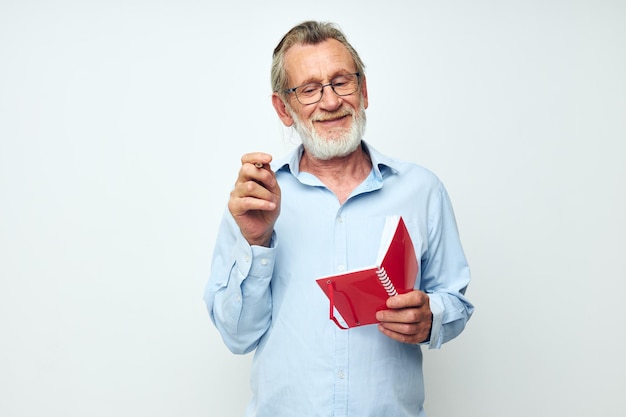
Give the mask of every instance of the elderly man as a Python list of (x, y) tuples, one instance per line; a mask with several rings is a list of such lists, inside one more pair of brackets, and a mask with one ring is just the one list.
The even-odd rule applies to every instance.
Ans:
[[(367, 84), (362, 61), (343, 33), (332, 23), (305, 22), (291, 29), (275, 48), (272, 66), (272, 103), (281, 122), (295, 128), (303, 143), (282, 161), (272, 161), (272, 156), (260, 152), (245, 154), (218, 235), (205, 296), (209, 314), (230, 350), (236, 353), (255, 351), (251, 380), (253, 395), (245, 416), (267, 417), (326, 416), (382, 417), (425, 416), (421, 345), (436, 349), (462, 332), (474, 308), (464, 296), (470, 277), (448, 195), (435, 175), (418, 165), (384, 156), (363, 140), (368, 103)], [(388, 298), (386, 308), (375, 314), (379, 323), (342, 330), (328, 318), (328, 300), (316, 283), (316, 278), (371, 265), (376, 257), (386, 217), (402, 215), (412, 239), (420, 268), (413, 291)]]

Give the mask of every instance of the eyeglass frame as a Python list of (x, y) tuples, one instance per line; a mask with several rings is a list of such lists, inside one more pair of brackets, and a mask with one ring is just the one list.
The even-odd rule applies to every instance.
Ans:
[[(358, 91), (361, 81), (361, 72), (356, 72), (354, 73), (344, 74), (338, 75), (332, 79), (329, 83), (325, 84), (310, 82), (294, 87), (288, 89), (283, 91), (284, 94), (294, 93), (295, 96), (298, 102), (303, 105), (310, 105), (315, 104), (321, 101), (323, 97), (325, 87), (330, 86), (334, 94), (340, 97), (343, 97), (351, 95)], [(319, 99), (313, 102), (305, 104), (301, 102), (296, 91), (299, 88), (309, 84), (317, 84), (321, 86)], [(346, 94), (340, 94), (335, 91), (335, 87), (332, 82), (338, 78), (353, 75), (357, 77), (357, 88), (353, 92)]]

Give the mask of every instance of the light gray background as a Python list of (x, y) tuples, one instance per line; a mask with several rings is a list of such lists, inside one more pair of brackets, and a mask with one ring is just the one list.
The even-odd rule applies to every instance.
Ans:
[(381, 151), (420, 163), (440, 175), (451, 195), (474, 279), (467, 293), (478, 308), (465, 333), (440, 351), (426, 352), (427, 404), (430, 417), (622, 416), (626, 401), (622, 391), (625, 372), (624, 347), (626, 103), (626, 4), (622, 1), (320, 1), (297, 4), (292, 1), (0, 1), (0, 416), (241, 416), (249, 397), (248, 376), (251, 357), (231, 355), (210, 323), (201, 298), (217, 228), (243, 152), (261, 150), (281, 156), (296, 142), (281, 126), (270, 105), (269, 67), (272, 48), (292, 25), (309, 18), (339, 22), (366, 63), (370, 98), (366, 138)]

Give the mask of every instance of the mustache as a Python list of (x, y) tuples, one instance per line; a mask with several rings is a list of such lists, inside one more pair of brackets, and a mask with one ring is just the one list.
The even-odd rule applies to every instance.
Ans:
[(355, 112), (351, 109), (345, 108), (340, 109), (329, 113), (327, 112), (315, 114), (310, 118), (312, 122), (320, 122), (339, 119), (348, 116), (354, 116)]

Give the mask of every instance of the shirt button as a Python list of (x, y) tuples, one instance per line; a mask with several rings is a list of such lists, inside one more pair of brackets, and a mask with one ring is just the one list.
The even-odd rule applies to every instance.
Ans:
[(344, 271), (345, 269), (345, 265), (341, 264), (339, 265), (338, 265), (337, 269), (340, 271)]
[(260, 262), (262, 266), (266, 266), (268, 263), (267, 259), (263, 258)]
[(341, 370), (337, 372), (337, 375), (339, 379), (343, 379), (345, 378), (345, 374), (343, 370)]
[(337, 217), (337, 222), (339, 223), (343, 223), (343, 219), (340, 215), (340, 217)]

